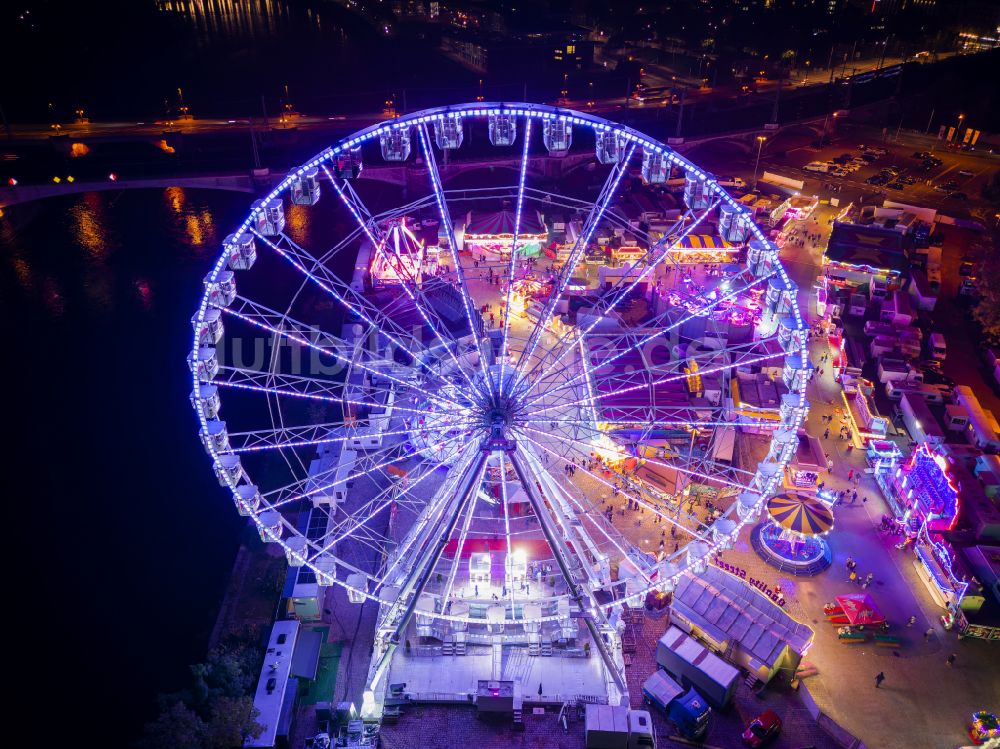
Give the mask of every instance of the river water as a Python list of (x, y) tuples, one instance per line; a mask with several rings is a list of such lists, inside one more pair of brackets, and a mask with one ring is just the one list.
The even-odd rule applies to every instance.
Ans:
[(291, 102), (304, 114), (379, 111), (386, 97), (409, 90), (412, 105), (427, 99), (455, 101), (471, 99), (478, 90), (478, 77), (433, 51), (436, 43), (408, 34), (389, 34), (330, 0), (106, 0), (89, 4), (56, 0), (0, 28), (6, 61), (19, 60), (31, 65), (31, 75), (6, 75), (0, 90), (0, 104), (11, 122), (67, 121), (80, 107), (95, 120), (148, 120), (162, 117), (178, 106), (180, 97), (196, 117), (276, 117), (285, 98), (285, 85)]
[[(15, 544), (8, 571), (11, 609), (31, 632), (16, 655), (18, 688), (35, 704), (56, 703), (60, 722), (75, 736), (100, 736), (101, 746), (126, 746), (155, 713), (155, 694), (184, 686), (188, 665), (202, 659), (243, 526), (211, 472), (187, 401), (191, 383), (185, 362), (191, 336), (189, 323), (206, 273), (223, 239), (247, 212), (249, 195), (175, 189), (95, 193), (6, 208), (0, 220), (0, 309), (7, 346), (6, 458), (8, 527)], [(286, 89), (300, 112), (377, 109), (386, 96), (410, 86), (412, 103), (423, 95), (445, 100), (469, 100), (476, 90), (473, 76), (435, 54), (421, 40), (390, 38), (334, 3), (320, 0), (112, 0), (102, 3), (48, 3), (0, 27), (6, 61), (31, 61), (31, 75), (5, 75), (0, 104), (9, 121), (67, 120), (78, 107), (97, 119), (159, 118), (182, 97), (197, 116), (276, 115)]]
[(6, 410), (8, 503), (18, 556), (8, 569), (13, 610), (32, 631), (28, 679), (40, 686), (31, 693), (58, 700), (67, 724), (101, 730), (112, 746), (125, 742), (152, 713), (155, 693), (182, 687), (187, 664), (201, 660), (239, 540), (240, 520), (216, 482), (198, 439), (195, 419), (187, 404), (191, 381), (184, 362), (191, 335), (188, 322), (201, 290), (200, 282), (225, 233), (247, 209), (247, 195), (188, 191), (173, 188), (161, 191), (94, 193), (8, 209), (0, 222), (0, 306), (8, 341), (6, 369), (12, 375)]

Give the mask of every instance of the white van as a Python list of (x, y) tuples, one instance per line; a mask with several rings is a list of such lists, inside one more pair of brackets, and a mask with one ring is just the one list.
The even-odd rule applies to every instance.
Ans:
[(824, 162), (811, 162), (803, 167), (803, 170), (811, 172), (828, 173), (831, 168), (831, 164)]

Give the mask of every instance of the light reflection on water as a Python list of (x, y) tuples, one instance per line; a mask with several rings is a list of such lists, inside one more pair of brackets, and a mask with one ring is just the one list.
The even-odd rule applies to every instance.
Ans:
[(0, 220), (0, 269), (4, 280), (10, 283), (11, 293), (0, 292), (0, 300), (7, 302), (20, 297), (23, 304), (37, 305), (43, 313), (55, 318), (77, 313), (117, 314), (130, 309), (155, 310), (164, 268), (180, 263), (179, 268), (206, 262), (217, 253), (222, 240), (215, 212), (218, 206), (241, 206), (248, 197), (170, 188), (160, 191), (86, 193), (27, 206), (11, 207)]
[(192, 256), (200, 258), (214, 254), (216, 246), (221, 240), (216, 234), (212, 214), (204, 204), (189, 200), (184, 189), (179, 187), (171, 187), (164, 190), (165, 201), (174, 216), (178, 231), (185, 236), (185, 248), (191, 251)]
[(275, 39), (292, 27), (298, 31), (311, 27), (316, 31), (342, 33), (341, 29), (331, 25), (322, 30), (319, 12), (311, 8), (304, 8), (270, 0), (162, 0), (157, 4), (160, 11), (180, 14), (188, 21), (194, 32), (198, 47), (206, 47), (222, 40), (229, 41), (245, 40), (252, 41), (263, 41)]

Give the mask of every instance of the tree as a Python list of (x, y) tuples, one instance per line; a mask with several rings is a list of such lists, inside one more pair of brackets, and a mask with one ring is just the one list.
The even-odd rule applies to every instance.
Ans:
[(981, 274), (978, 284), (979, 300), (973, 311), (973, 317), (980, 324), (984, 336), (990, 344), (996, 345), (1000, 340), (1000, 264), (992, 262), (983, 263)]
[(143, 738), (137, 744), (138, 749), (204, 749), (207, 732), (206, 725), (197, 714), (181, 701), (177, 701), (160, 712), (156, 720), (146, 724)]
[(218, 697), (211, 706), (211, 716), (206, 727), (205, 749), (231, 749), (242, 746), (246, 739), (259, 737), (264, 728), (256, 719), (261, 712), (254, 707), (252, 698), (246, 695), (237, 697)]

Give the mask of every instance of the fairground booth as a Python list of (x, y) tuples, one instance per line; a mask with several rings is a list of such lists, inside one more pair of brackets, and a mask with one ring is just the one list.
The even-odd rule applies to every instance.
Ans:
[(516, 228), (519, 254), (524, 257), (539, 256), (548, 239), (548, 231), (538, 211), (527, 209), (522, 210), (518, 226), (516, 212), (505, 206), (500, 211), (482, 212), (471, 211), (467, 215), (464, 227), (463, 243), (463, 251), (470, 252), (474, 255), (485, 254), (509, 255)]
[[(956, 527), (960, 510), (960, 489), (954, 473), (960, 468), (950, 464), (947, 458), (927, 443), (920, 443), (907, 459), (881, 460), (876, 465), (875, 476), (893, 512), (894, 520), (902, 529), (907, 541), (913, 545), (915, 570), (935, 601), (943, 608), (960, 606), (970, 585), (956, 573), (955, 553), (944, 536)], [(970, 485), (976, 482), (970, 479)]]
[(813, 642), (814, 632), (810, 627), (795, 620), (781, 608), (785, 601), (778, 592), (757, 580), (746, 581), (746, 571), (726, 565), (732, 573), (710, 564), (703, 573), (682, 575), (676, 587), (671, 605), (671, 624), (705, 643), (716, 652), (727, 653), (730, 661), (750, 672), (757, 680), (767, 684), (781, 669), (793, 673)]

